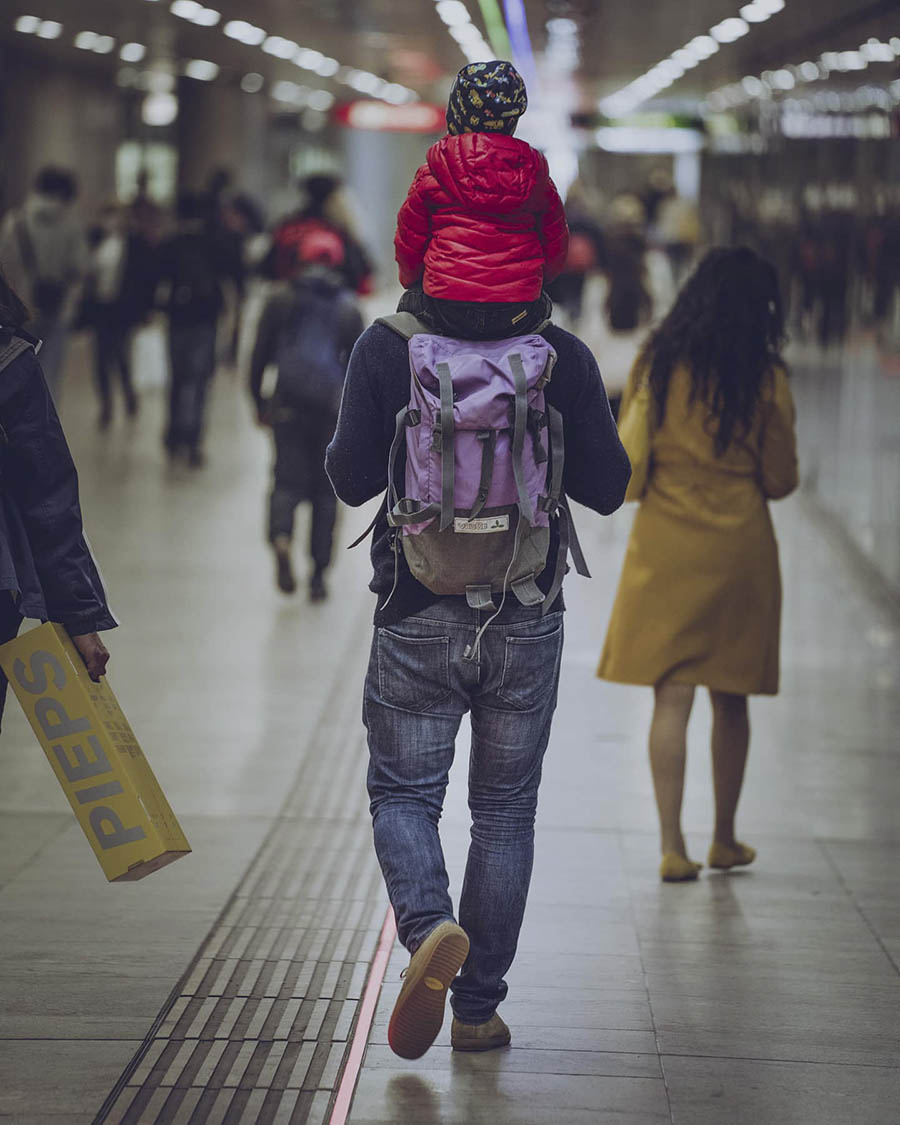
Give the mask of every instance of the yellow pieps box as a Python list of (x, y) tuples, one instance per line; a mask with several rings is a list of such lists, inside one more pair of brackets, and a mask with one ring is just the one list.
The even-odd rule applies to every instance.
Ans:
[(47, 622), (0, 647), (0, 663), (109, 882), (138, 880), (187, 854), (192, 850), (105, 677), (95, 684), (65, 630), (57, 624)]

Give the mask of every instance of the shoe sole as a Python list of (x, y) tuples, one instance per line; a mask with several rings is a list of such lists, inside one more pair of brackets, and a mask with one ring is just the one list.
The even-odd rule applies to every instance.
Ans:
[(510, 1045), (512, 1037), (508, 1036), (495, 1041), (489, 1040), (485, 1041), (481, 1041), (475, 1045), (464, 1045), (452, 1042), (451, 1045), (454, 1051), (466, 1053), (480, 1053)]
[(431, 1047), (443, 1024), (448, 987), (457, 975), (469, 952), (469, 940), (460, 929), (451, 929), (438, 938), (422, 964), (416, 966), (416, 979), (406, 982), (393, 1010), (388, 1030), (389, 1043), (393, 1052), (400, 1057), (411, 1060), (419, 1058)]

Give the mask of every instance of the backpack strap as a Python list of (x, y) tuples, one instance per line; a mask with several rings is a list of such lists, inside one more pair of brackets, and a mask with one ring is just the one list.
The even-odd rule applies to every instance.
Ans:
[(431, 329), (411, 313), (404, 311), (377, 318), (375, 323), (384, 325), (408, 341), (418, 334), (431, 334)]
[(557, 409), (547, 404), (548, 426), (552, 456), (552, 464), (550, 482), (548, 493), (544, 506), (551, 514), (555, 514), (561, 498), (563, 472), (565, 456), (565, 450), (564, 427), (562, 415)]
[(5, 346), (0, 346), (0, 371), (9, 366), (18, 356), (31, 349), (36, 351), (35, 344), (30, 340), (14, 334)]
[(497, 432), (492, 429), (477, 432), (477, 440), (483, 442), (481, 474), (476, 500), (468, 518), (473, 521), (484, 508), (490, 489), (493, 477)]
[(437, 364), (436, 371), (439, 381), (441, 405), (441, 509), (440, 530), (445, 530), (453, 523), (455, 512), (455, 460), (454, 456), (455, 438), (455, 425), (453, 407), (453, 390), (452, 377), (449, 365), (445, 361)]
[(518, 504), (520, 515), (533, 524), (535, 513), (525, 485), (523, 455), (528, 419), (527, 388), (527, 380), (522, 359), (520, 353), (511, 353), (508, 358), (514, 379), (515, 393), (512, 456), (513, 473), (518, 495)]

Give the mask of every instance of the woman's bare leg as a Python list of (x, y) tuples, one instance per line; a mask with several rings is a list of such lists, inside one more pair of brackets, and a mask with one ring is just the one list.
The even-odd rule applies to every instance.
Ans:
[(715, 825), (714, 842), (732, 847), (736, 845), (734, 826), (736, 811), (741, 791), (749, 743), (749, 720), (746, 696), (710, 691), (713, 715), (712, 744), (712, 758), (715, 801)]
[(686, 858), (686, 849), (680, 822), (686, 758), (686, 735), (694, 694), (694, 686), (664, 681), (655, 686), (655, 706), (649, 734), (649, 755), (661, 830), (661, 850), (663, 854), (672, 852)]

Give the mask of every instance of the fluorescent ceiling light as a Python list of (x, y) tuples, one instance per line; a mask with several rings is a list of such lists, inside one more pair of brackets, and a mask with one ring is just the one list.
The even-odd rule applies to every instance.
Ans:
[(893, 62), (895, 57), (894, 51), (890, 44), (881, 42), (875, 39), (871, 39), (860, 46), (860, 53), (868, 62)]
[(730, 43), (747, 34), (750, 29), (749, 24), (744, 20), (738, 17), (731, 17), (721, 22), (710, 29), (710, 35), (720, 43)]
[(720, 49), (717, 41), (709, 35), (702, 35), (694, 38), (686, 44), (684, 49), (692, 53), (701, 61), (712, 56)]
[(183, 72), (185, 76), (200, 81), (213, 81), (219, 74), (219, 66), (213, 62), (206, 60), (190, 60), (185, 64)]
[(340, 68), (340, 63), (332, 57), (324, 57), (314, 69), (316, 73), (323, 77), (333, 77)]
[(221, 18), (221, 13), (216, 10), (203, 7), (193, 19), (194, 23), (200, 26), (212, 27), (217, 25)]
[(325, 57), (321, 52), (312, 49), (300, 47), (297, 52), (294, 61), (298, 66), (304, 69), (313, 70), (320, 64)]
[(443, 22), (449, 27), (459, 26), (471, 22), (469, 12), (462, 0), (439, 0), (435, 9)]
[(838, 53), (837, 60), (837, 69), (841, 71), (848, 71), (865, 69), (868, 63), (865, 57), (858, 51), (843, 51)]
[(793, 89), (796, 85), (796, 81), (792, 73), (787, 69), (780, 69), (771, 74), (770, 81), (771, 85), (776, 89), (785, 91)]
[(323, 89), (319, 89), (311, 92), (308, 98), (308, 103), (310, 107), (324, 113), (334, 104), (334, 96), (328, 91)]
[(741, 85), (748, 95), (752, 97), (762, 97), (765, 93), (765, 85), (760, 79), (754, 76), (747, 76), (742, 79)]
[(26, 34), (35, 34), (38, 30), (41, 24), (40, 18), (30, 15), (22, 15), (16, 21), (14, 25), (16, 31)]
[(271, 88), (272, 97), (276, 100), (297, 106), (301, 106), (306, 104), (309, 91), (307, 87), (299, 85), (290, 81), (282, 80), (275, 83)]
[(773, 13), (767, 10), (761, 5), (755, 2), (752, 2), (740, 8), (740, 17), (750, 23), (758, 23), (763, 22), (769, 19)]
[(686, 70), (692, 69), (698, 65), (701, 58), (686, 48), (680, 48), (672, 53), (672, 58)]
[(176, 97), (169, 93), (150, 93), (142, 102), (142, 120), (150, 127), (164, 127), (173, 123), (178, 116), (178, 102)]
[(251, 72), (244, 75), (241, 81), (241, 88), (244, 92), (251, 93), (258, 93), (263, 89), (264, 83), (264, 79), (262, 75), (256, 72)]
[(51, 40), (58, 39), (63, 30), (63, 25), (56, 21), (46, 20), (42, 20), (36, 31), (37, 36), (44, 39)]
[(268, 36), (262, 44), (262, 50), (271, 55), (284, 59), (292, 59), (297, 53), (300, 48), (297, 43), (289, 39), (279, 36)]
[(810, 61), (805, 61), (798, 66), (798, 72), (801, 78), (806, 82), (816, 81), (821, 75), (820, 69), (817, 63)]
[(107, 54), (112, 52), (115, 47), (115, 41), (114, 37), (107, 35), (98, 35), (93, 48), (94, 52), (100, 54)]
[(753, 0), (755, 6), (762, 9), (772, 15), (773, 15), (783, 10), (785, 6), (785, 0)]
[(123, 45), (120, 51), (119, 56), (122, 61), (129, 62), (140, 62), (145, 56), (146, 52), (146, 48), (143, 44), (135, 42), (130, 42)]
[(172, 0), (170, 7), (171, 13), (177, 17), (187, 20), (193, 21), (198, 14), (203, 11), (203, 5), (196, 0)]
[(683, 128), (660, 128), (621, 126), (599, 128), (595, 135), (599, 147), (607, 151), (629, 153), (672, 153), (701, 151), (704, 146), (703, 134), (695, 130)]
[(92, 31), (82, 31), (77, 34), (74, 39), (74, 45), (77, 49), (84, 50), (93, 50), (96, 41), (98, 37), (96, 33)]
[(262, 29), (242, 20), (232, 20), (225, 24), (224, 32), (227, 36), (247, 45), (258, 46), (262, 44), (267, 37), (266, 32)]

